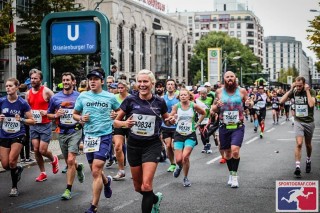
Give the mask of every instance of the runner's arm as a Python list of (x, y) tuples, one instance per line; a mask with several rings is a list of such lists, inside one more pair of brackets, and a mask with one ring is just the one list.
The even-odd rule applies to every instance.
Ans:
[[(21, 119), (21, 123), (22, 122), (27, 125), (35, 125), (36, 123), (36, 121), (35, 121), (31, 112), (31, 110), (25, 113), (26, 119), (23, 118), (19, 118)], [(23, 120), (24, 119), (24, 122)]]
[(117, 116), (114, 121), (113, 126), (116, 128), (131, 128), (135, 123), (136, 122), (132, 120), (132, 116), (130, 116), (127, 120), (123, 121), (123, 119), (126, 114), (123, 110), (119, 108), (119, 110), (117, 112)]

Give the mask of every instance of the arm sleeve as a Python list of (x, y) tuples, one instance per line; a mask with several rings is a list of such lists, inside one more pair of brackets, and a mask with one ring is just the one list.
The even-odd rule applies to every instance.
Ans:
[(50, 113), (54, 113), (55, 109), (55, 105), (54, 102), (55, 104), (54, 97), (51, 97), (50, 101), (49, 102), (49, 106), (47, 112)]

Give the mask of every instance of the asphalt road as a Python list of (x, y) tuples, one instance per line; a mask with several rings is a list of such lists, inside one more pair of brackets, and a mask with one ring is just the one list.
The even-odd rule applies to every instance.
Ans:
[[(271, 112), (268, 110), (266, 122), (266, 131), (262, 140), (257, 133), (253, 133), (253, 124), (246, 120), (246, 130), (244, 142), (240, 152), (241, 158), (239, 169), (239, 189), (233, 189), (227, 186), (228, 171), (226, 165), (219, 164), (219, 155), (217, 147), (213, 147), (213, 154), (201, 154), (202, 144), (196, 147), (191, 156), (191, 167), (188, 176), (193, 185), (188, 188), (182, 186), (182, 177), (174, 178), (171, 173), (165, 172), (170, 163), (160, 163), (154, 180), (154, 192), (160, 191), (165, 195), (161, 205), (161, 212), (166, 213), (184, 212), (191, 213), (222, 212), (226, 213), (243, 212), (275, 212), (275, 180), (295, 180), (293, 174), (295, 166), (294, 153), (295, 142), (293, 128), (290, 122), (285, 122), (284, 118), (280, 119), (279, 125), (272, 125)], [(72, 192), (74, 197), (68, 201), (61, 201), (60, 197), (66, 186), (66, 176), (60, 172), (55, 175), (51, 173), (51, 165), (46, 163), (48, 177), (47, 181), (40, 183), (35, 182), (35, 178), (40, 172), (37, 166), (32, 166), (24, 170), (19, 186), (20, 196), (15, 198), (7, 197), (11, 187), (10, 172), (0, 173), (0, 213), (19, 212), (83, 212), (90, 206), (92, 178), (84, 155), (78, 156), (78, 161), (84, 163), (85, 167), (86, 181), (82, 184), (75, 180)], [(129, 167), (126, 167), (126, 180), (112, 183), (113, 194), (112, 198), (107, 199), (101, 196), (98, 212), (135, 213), (141, 212), (140, 208), (142, 196), (134, 191)], [(312, 169), (310, 174), (305, 174), (305, 166), (306, 152), (304, 146), (302, 158), (302, 180), (319, 180), (320, 174), (320, 112), (315, 110), (316, 126), (313, 142)], [(104, 169), (107, 175), (115, 175), (117, 171), (116, 164), (109, 169)], [(61, 169), (64, 167), (64, 161), (60, 160)]]

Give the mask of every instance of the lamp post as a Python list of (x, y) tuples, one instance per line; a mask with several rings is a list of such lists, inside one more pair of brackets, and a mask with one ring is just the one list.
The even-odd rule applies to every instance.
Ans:
[(239, 60), (240, 66), (240, 86), (242, 86), (242, 69), (241, 56), (236, 56), (232, 58), (234, 59), (232, 60)]

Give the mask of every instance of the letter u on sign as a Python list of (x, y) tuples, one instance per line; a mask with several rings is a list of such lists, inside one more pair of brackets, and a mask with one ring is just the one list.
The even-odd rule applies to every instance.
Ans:
[(79, 25), (74, 25), (75, 29), (74, 27), (74, 36), (72, 36), (72, 28), (71, 30), (72, 25), (67, 25), (67, 34), (68, 38), (70, 41), (74, 41), (78, 39), (79, 37)]

